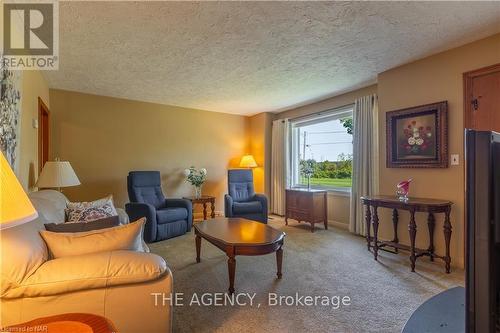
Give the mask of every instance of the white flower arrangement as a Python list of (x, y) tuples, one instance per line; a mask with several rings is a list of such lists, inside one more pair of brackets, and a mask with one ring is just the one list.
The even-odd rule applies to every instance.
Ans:
[(184, 175), (186, 176), (186, 180), (192, 185), (196, 187), (201, 187), (206, 180), (207, 172), (206, 168), (202, 168), (198, 170), (192, 166), (189, 168), (184, 170)]

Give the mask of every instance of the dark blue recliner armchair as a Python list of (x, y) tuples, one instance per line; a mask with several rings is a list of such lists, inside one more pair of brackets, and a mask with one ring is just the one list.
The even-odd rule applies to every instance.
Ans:
[(189, 200), (181, 199), (166, 199), (162, 191), (160, 173), (157, 171), (134, 171), (129, 173), (127, 180), (128, 193), (130, 202), (125, 205), (126, 211), (132, 221), (136, 220), (143, 217), (147, 219), (144, 231), (144, 240), (147, 242), (154, 242), (182, 235), (191, 230), (192, 222), (192, 204)]
[(228, 170), (228, 194), (225, 195), (225, 217), (239, 217), (257, 221), (267, 224), (268, 218), (268, 210), (267, 197), (262, 194), (255, 194), (253, 180), (253, 174), (252, 170), (242, 169), (236, 169), (232, 170)]

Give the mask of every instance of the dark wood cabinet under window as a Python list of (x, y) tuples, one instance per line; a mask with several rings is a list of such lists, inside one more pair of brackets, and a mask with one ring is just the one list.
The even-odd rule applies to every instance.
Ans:
[(285, 222), (288, 226), (288, 218), (290, 218), (298, 221), (299, 223), (303, 221), (311, 224), (311, 232), (314, 232), (314, 223), (323, 223), (325, 228), (328, 229), (327, 210), (327, 190), (319, 190), (313, 189), (309, 190), (305, 189), (286, 189), (286, 203)]

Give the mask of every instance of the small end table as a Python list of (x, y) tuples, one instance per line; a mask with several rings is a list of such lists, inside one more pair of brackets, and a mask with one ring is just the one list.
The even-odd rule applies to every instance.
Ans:
[(68, 314), (63, 314), (35, 319), (24, 323), (2, 328), (0, 330), (3, 332), (36, 332), (41, 331), (51, 333), (51, 332), (64, 333), (118, 333), (112, 322), (108, 319), (98, 315), (83, 313), (66, 313)]
[[(211, 207), (211, 212), (210, 216), (211, 218), (215, 218), (215, 198), (214, 196), (202, 195), (202, 196), (198, 198), (193, 196), (185, 197), (183, 197), (183, 198), (191, 201), (193, 205), (198, 204), (202, 204), (203, 206), (203, 219), (206, 220), (207, 218), (207, 204), (210, 203)], [(194, 216), (193, 219), (194, 221)]]

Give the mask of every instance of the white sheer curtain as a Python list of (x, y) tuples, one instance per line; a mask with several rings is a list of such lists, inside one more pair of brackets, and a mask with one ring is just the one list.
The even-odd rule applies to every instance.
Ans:
[(288, 150), (289, 146), (288, 142), (289, 130), (289, 123), (287, 119), (274, 120), (272, 126), (272, 148), (271, 171), (271, 213), (272, 213), (282, 216), (285, 214), (285, 190), (288, 186), (289, 168), (289, 163), (288, 161), (289, 157)]
[(378, 105), (377, 94), (361, 97), (355, 101), (353, 116), (353, 163), (352, 186), (350, 210), (350, 221), (349, 230), (354, 233), (364, 235), (366, 234), (366, 227), (364, 221), (364, 216), (363, 207), (360, 200), (360, 196), (373, 195), (378, 193), (379, 168), (378, 153)]

